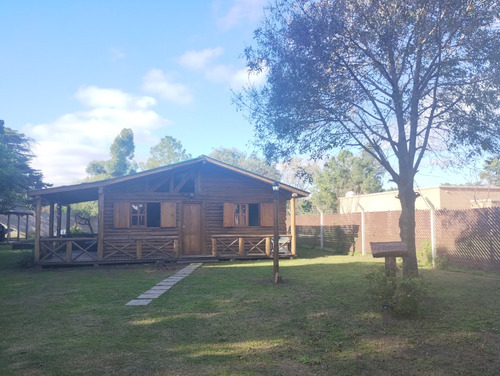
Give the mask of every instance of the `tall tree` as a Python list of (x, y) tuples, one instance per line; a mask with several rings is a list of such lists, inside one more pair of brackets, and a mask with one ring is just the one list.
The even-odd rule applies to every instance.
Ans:
[(358, 194), (365, 194), (378, 192), (382, 191), (383, 186), (382, 181), (385, 171), (382, 167), (371, 155), (364, 151), (360, 155), (356, 155), (346, 150), (342, 150), (337, 157), (332, 157), (326, 162), (321, 171), (316, 174), (314, 179), (315, 183), (312, 199), (315, 205), (321, 207), (323, 211), (328, 210), (336, 211), (338, 208), (338, 198), (344, 196), (347, 192), (352, 191)]
[(276, 180), (280, 180), (281, 175), (274, 163), (267, 163), (266, 160), (258, 156), (255, 152), (250, 154), (244, 151), (239, 150), (235, 148), (229, 148), (219, 147), (211, 152), (209, 156), (213, 158), (229, 164), (246, 170)]
[(37, 170), (33, 169), (30, 165), (33, 155), (31, 152), (31, 140), (23, 134), (4, 126), (4, 121), (0, 119), (0, 212), (4, 212), (10, 210), (17, 205), (23, 205), (28, 203), (27, 192), (34, 189), (39, 189), (49, 186), (43, 182), (42, 174)]
[(495, 157), (486, 160), (483, 165), (483, 170), (479, 174), (479, 178), (485, 182), (489, 187), (496, 186), (500, 186), (500, 161), (499, 157)]
[(141, 168), (146, 170), (166, 165), (177, 162), (183, 161), (192, 157), (183, 147), (181, 142), (174, 138), (170, 136), (164, 136), (157, 145), (153, 146), (150, 150), (150, 156), (148, 160), (143, 164), (141, 164)]
[(97, 161), (96, 160), (92, 161), (87, 165), (86, 172), (88, 173), (92, 180), (111, 178), (124, 176), (135, 172), (137, 168), (136, 163), (133, 161), (135, 148), (133, 129), (125, 128), (116, 137), (110, 148), (110, 154), (111, 158), (109, 160)]
[(288, 158), (298, 151), (318, 157), (335, 148), (357, 147), (371, 154), (387, 171), (398, 188), (402, 211), (399, 225), (402, 240), (408, 244), (409, 257), (404, 258), (404, 274), (409, 276), (418, 274), (415, 244), (415, 205), (414, 178), (427, 151), (438, 153), (448, 150), (467, 157), (500, 150), (499, 90), (500, 82), (500, 31), (499, 24), (500, 2), (496, 0), (475, 1), (471, 0), (279, 0), (268, 8), (262, 26), (255, 33), (256, 46), (245, 49), (249, 69), (254, 72), (266, 72), (267, 80), (263, 86), (247, 88), (235, 98), (242, 108), (247, 110), (267, 158)]

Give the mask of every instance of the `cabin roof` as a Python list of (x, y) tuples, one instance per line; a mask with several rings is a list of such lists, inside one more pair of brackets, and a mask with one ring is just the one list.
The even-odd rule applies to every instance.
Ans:
[[(34, 197), (39, 196), (49, 201), (66, 204), (98, 200), (99, 189), (124, 182), (128, 182), (148, 176), (174, 170), (192, 166), (199, 164), (212, 164), (259, 181), (266, 183), (272, 186), (275, 180), (266, 177), (228, 164), (207, 156), (203, 155), (202, 156), (184, 161), (152, 169), (121, 177), (92, 182), (76, 184), (31, 191), (29, 195)], [(299, 197), (306, 197), (310, 194), (306, 191), (278, 182), (280, 188), (293, 194), (294, 192)]]

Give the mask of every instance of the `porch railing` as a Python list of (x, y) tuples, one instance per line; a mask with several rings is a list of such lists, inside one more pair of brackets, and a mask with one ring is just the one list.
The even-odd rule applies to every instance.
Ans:
[(116, 261), (175, 259), (178, 255), (178, 238), (174, 236), (151, 236), (147, 237), (141, 237), (105, 238), (103, 245), (104, 251), (101, 258), (98, 254), (97, 237), (67, 238), (44, 238), (40, 239), (40, 263), (92, 263)]
[[(212, 257), (229, 257), (233, 256), (237, 257), (246, 256), (264, 256), (271, 257), (273, 252), (273, 235), (262, 235), (258, 236), (252, 235), (212, 235)], [(280, 255), (291, 255), (290, 250), (290, 243), (291, 235), (281, 236), (280, 235), (279, 250)]]

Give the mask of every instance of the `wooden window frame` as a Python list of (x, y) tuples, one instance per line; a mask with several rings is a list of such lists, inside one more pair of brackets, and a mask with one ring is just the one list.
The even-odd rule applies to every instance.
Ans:
[[(130, 205), (130, 227), (135, 228), (143, 228), (147, 227), (147, 202), (131, 202)], [(143, 208), (143, 212), (134, 214), (134, 206), (136, 205)], [(136, 224), (134, 224), (134, 217), (137, 219)], [(143, 220), (143, 224), (139, 224), (141, 223), (140, 219), (142, 218)]]
[[(274, 203), (228, 203), (223, 204), (223, 227), (270, 227), (274, 225)], [(259, 214), (259, 224), (250, 226), (249, 221), (249, 215), (250, 205), (254, 205), (252, 204), (258, 205)], [(245, 213), (236, 213), (237, 207), (242, 207), (240, 206), (245, 206)], [(246, 217), (243, 224), (241, 220), (237, 221), (236, 219), (238, 215), (239, 218)]]

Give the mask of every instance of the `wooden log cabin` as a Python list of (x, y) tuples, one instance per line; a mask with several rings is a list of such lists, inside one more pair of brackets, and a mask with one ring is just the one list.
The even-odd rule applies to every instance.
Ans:
[[(295, 198), (308, 196), (307, 192), (227, 164), (206, 156), (200, 157), (123, 177), (88, 183), (44, 189), (30, 192), (36, 199), (35, 230), (35, 263), (40, 265), (61, 264), (93, 264), (147, 262), (158, 260), (175, 261), (194, 258), (233, 259), (272, 257), (272, 245), (275, 211), (273, 185), (278, 188), (278, 230), (283, 243), (287, 242), (290, 257), (296, 255), (295, 212)], [(98, 234), (91, 237), (77, 237), (65, 235), (62, 229), (63, 215), (66, 221), (66, 234), (70, 234), (71, 204), (96, 200), (98, 204)], [(50, 214), (49, 227), (49, 237), (41, 237), (41, 208), (48, 205)], [(290, 200), (291, 223), (288, 230), (286, 224), (287, 204)], [(66, 215), (63, 214), (62, 207), (66, 207)]]

